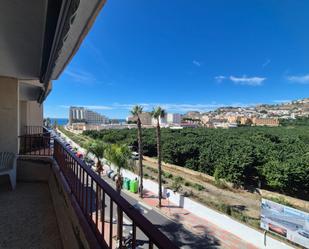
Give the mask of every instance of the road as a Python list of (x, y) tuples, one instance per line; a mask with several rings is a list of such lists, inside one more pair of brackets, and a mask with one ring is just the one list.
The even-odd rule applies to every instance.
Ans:
[[(142, 214), (153, 224), (171, 240), (181, 248), (185, 249), (220, 248), (221, 248), (216, 238), (206, 233), (202, 236), (194, 234), (183, 226), (180, 222), (176, 222), (159, 213), (151, 207), (144, 204), (137, 199), (136, 199), (122, 191), (121, 195), (133, 206), (139, 210), (141, 214)], [(148, 248), (147, 237), (137, 228), (137, 239), (146, 243), (138, 248)], [(131, 223), (128, 217), (124, 216), (124, 235), (128, 235), (131, 229)], [(106, 176), (101, 177), (111, 186), (115, 189), (115, 182)], [(73, 145), (84, 151), (79, 145), (75, 143), (69, 138), (62, 133), (61, 134), (68, 139), (67, 140), (71, 141)], [(113, 214), (114, 218), (114, 221), (116, 221), (116, 213), (117, 215), (115, 204), (114, 206)], [(107, 207), (109, 207), (109, 198), (106, 198), (105, 203)], [(109, 208), (105, 208), (107, 217), (109, 217)], [(108, 221), (110, 219), (104, 218)], [(174, 218), (177, 220), (177, 217)]]

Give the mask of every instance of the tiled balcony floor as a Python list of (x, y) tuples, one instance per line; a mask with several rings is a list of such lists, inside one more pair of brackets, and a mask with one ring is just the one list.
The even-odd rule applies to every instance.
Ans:
[(8, 184), (0, 183), (0, 248), (3, 249), (21, 249), (19, 248), (28, 249), (42, 248), (49, 249), (62, 248), (62, 245), (57, 223), (55, 212), (53, 206), (49, 189), (47, 183), (31, 183), (18, 182), (16, 188), (13, 192), (8, 188)]

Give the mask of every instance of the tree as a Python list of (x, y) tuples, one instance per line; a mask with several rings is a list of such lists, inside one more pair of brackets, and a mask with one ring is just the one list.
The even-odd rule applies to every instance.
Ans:
[(53, 129), (57, 129), (58, 125), (58, 122), (55, 118), (53, 125)]
[(122, 182), (121, 169), (130, 167), (129, 166), (129, 160), (131, 157), (131, 152), (128, 146), (125, 144), (120, 145), (116, 144), (113, 144), (109, 145), (106, 151), (106, 158), (117, 167), (117, 176), (118, 184), (116, 180), (116, 189), (119, 194), (121, 191)]
[(51, 126), (51, 122), (50, 118), (46, 118), (46, 120), (45, 118), (43, 122), (45, 127), (50, 128)]
[(89, 142), (85, 144), (85, 147), (87, 151), (87, 154), (91, 153), (95, 156), (97, 160), (96, 167), (96, 173), (97, 171), (100, 175), (103, 169), (102, 165), (101, 160), (104, 156), (105, 151), (107, 146), (106, 145), (106, 144), (100, 141), (96, 141), (94, 142)]
[[(166, 162), (195, 170), (215, 176), (217, 179), (221, 179), (242, 187), (257, 186), (267, 189), (278, 191), (302, 198), (308, 199), (309, 193), (309, 140), (308, 125), (293, 125), (293, 128), (281, 126), (277, 127), (250, 127), (245, 126), (234, 129), (222, 129), (186, 128), (179, 130), (175, 130), (161, 127), (160, 132), (162, 156), (162, 160)], [(123, 129), (121, 130), (112, 130), (88, 131), (83, 133), (88, 137), (108, 143), (118, 143), (127, 144), (132, 146), (138, 148), (138, 143), (135, 129)], [(152, 157), (157, 156), (156, 133), (155, 129), (143, 129), (143, 154)], [(305, 122), (309, 124), (309, 120)]]
[(151, 113), (152, 117), (157, 120), (156, 128), (157, 146), (158, 167), (158, 176), (159, 188), (158, 192), (159, 202), (159, 207), (161, 207), (162, 191), (162, 170), (161, 163), (162, 159), (161, 150), (161, 138), (160, 123), (160, 119), (164, 117), (166, 114), (165, 115), (165, 110), (160, 107), (156, 107)]
[(143, 158), (143, 154), (142, 137), (142, 129), (141, 125), (140, 114), (142, 114), (143, 108), (142, 106), (136, 105), (136, 107), (135, 105), (131, 111), (131, 113), (137, 120), (137, 127), (138, 145), (139, 163), (139, 172), (140, 182), (139, 189), (140, 197), (143, 198), (143, 161), (142, 163)]
[[(122, 178), (121, 171), (122, 168), (126, 168), (130, 167), (128, 162), (131, 156), (131, 152), (128, 146), (124, 144), (122, 145), (112, 144), (108, 146), (108, 147), (106, 155), (107, 159), (117, 167), (117, 168), (116, 191), (120, 194), (123, 180)], [(123, 214), (120, 207), (118, 205), (117, 207), (117, 215), (118, 219), (117, 224), (117, 238), (119, 239), (121, 235), (122, 231), (122, 224)]]

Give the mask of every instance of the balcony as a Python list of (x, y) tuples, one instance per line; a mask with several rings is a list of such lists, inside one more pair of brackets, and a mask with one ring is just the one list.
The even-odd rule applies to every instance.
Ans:
[(0, 229), (0, 248), (126, 248), (123, 241), (126, 237), (130, 248), (161, 248), (172, 249), (177, 247), (149, 221), (123, 198), (110, 186), (56, 139), (52, 137), (48, 131), (42, 128), (37, 129), (32, 127), (27, 130), (25, 135), (20, 136), (20, 151), (17, 163), (17, 186), (14, 191), (10, 191), (8, 179), (0, 178), (1, 189), (0, 194), (0, 214), (1, 222)]

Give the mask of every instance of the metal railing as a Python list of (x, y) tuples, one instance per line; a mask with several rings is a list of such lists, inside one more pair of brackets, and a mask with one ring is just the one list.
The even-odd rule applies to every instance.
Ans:
[[(151, 249), (155, 246), (158, 248), (169, 249), (178, 248), (161, 232), (148, 220), (141, 214), (127, 201), (109, 185), (98, 175), (94, 172), (82, 161), (74, 155), (71, 151), (61, 144), (62, 143), (55, 138), (54, 147), (54, 156), (67, 182), (83, 213), (91, 227), (97, 239), (102, 246), (106, 248), (115, 248), (116, 244), (115, 236), (119, 244), (117, 248), (126, 248), (123, 243), (125, 237), (123, 227), (129, 227), (132, 231), (130, 248), (135, 248), (141, 243)], [(117, 223), (115, 218), (117, 215)]]
[(42, 126), (24, 126), (24, 134), (27, 135), (42, 134), (48, 132), (46, 128)]
[(50, 134), (50, 133), (45, 127), (33, 126), (25, 126), (25, 135), (23, 135), (19, 136), (20, 147), (19, 154), (22, 155), (29, 155), (48, 156), (52, 156), (53, 154), (53, 139)]
[[(80, 211), (75, 213), (83, 216), (91, 228), (91, 232), (96, 238), (102, 248), (136, 248), (140, 246), (151, 249), (154, 248), (171, 249), (178, 248), (161, 232), (135, 208), (89, 167), (70, 150), (56, 138), (52, 138), (48, 132), (41, 134), (31, 134), (20, 136), (20, 154), (27, 155), (53, 156), (58, 165), (76, 201)], [(128, 241), (128, 237), (130, 243), (125, 245)], [(129, 228), (131, 232), (127, 234)]]

